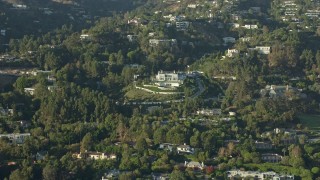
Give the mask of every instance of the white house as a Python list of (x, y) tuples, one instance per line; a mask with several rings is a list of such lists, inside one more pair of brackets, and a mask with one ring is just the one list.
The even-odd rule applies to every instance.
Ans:
[(242, 26), (243, 28), (248, 29), (258, 29), (258, 25), (251, 25), (247, 24), (247, 25)]
[(199, 5), (195, 4), (188, 4), (187, 7), (189, 8), (193, 8), (193, 9), (197, 7)]
[(156, 47), (161, 45), (162, 46), (172, 46), (177, 44), (177, 40), (175, 39), (150, 39), (149, 41), (149, 45), (152, 47)]
[(10, 134), (0, 134), (0, 138), (5, 137), (7, 137), (9, 139), (10, 143), (15, 144), (23, 144), (26, 138), (29, 137), (30, 137), (30, 133), (21, 133), (23, 134), (17, 133), (14, 133)]
[(247, 171), (234, 170), (230, 171), (227, 171), (227, 175), (228, 179), (239, 178), (243, 179), (251, 177), (252, 178), (262, 180), (294, 180), (294, 176), (292, 175), (281, 175), (276, 173), (272, 171), (267, 172), (251, 171)]
[(221, 109), (201, 109), (203, 110), (198, 110), (197, 113), (199, 115), (205, 115), (210, 116), (217, 115), (221, 115)]
[(114, 154), (107, 154), (99, 152), (95, 152), (87, 151), (83, 153), (82, 152), (73, 154), (73, 158), (74, 157), (78, 159), (86, 159), (101, 160), (105, 159), (110, 160), (116, 159), (118, 157)]
[(240, 26), (240, 24), (238, 23), (233, 23), (231, 24), (233, 28), (239, 28)]
[(4, 109), (4, 108), (0, 106), (0, 116), (12, 116), (13, 114), (13, 109), (7, 109), (9, 108)]
[(46, 155), (49, 153), (46, 151), (40, 151), (36, 153), (38, 154), (35, 155), (37, 161), (42, 160), (44, 160)]
[(235, 43), (236, 39), (233, 37), (225, 37), (223, 38), (224, 44), (232, 43)]
[(260, 91), (261, 96), (269, 96), (270, 98), (285, 97), (289, 97), (290, 94), (300, 96), (300, 92), (295, 88), (292, 87), (288, 85), (284, 86), (272, 85), (267, 85), (265, 88), (260, 90)]
[(27, 94), (34, 95), (35, 89), (36, 88), (24, 88), (24, 92)]
[(256, 46), (255, 49), (256, 51), (257, 49), (258, 53), (263, 54), (270, 54), (271, 47), (269, 46)]
[(188, 162), (186, 160), (184, 166), (188, 168), (197, 169), (203, 170), (205, 167), (204, 163), (202, 161), (202, 163), (194, 161)]
[(1, 29), (0, 31), (0, 35), (5, 36), (6, 36), (6, 30)]
[(159, 148), (165, 150), (169, 150), (171, 152), (173, 149), (175, 145), (170, 143), (163, 143), (159, 145)]
[(130, 20), (129, 19), (127, 23), (129, 24), (138, 25), (140, 22), (140, 18), (134, 18)]
[(191, 146), (184, 144), (185, 145), (181, 145), (177, 146), (177, 149), (178, 153), (188, 153), (193, 154), (194, 152), (194, 148), (191, 147)]
[(228, 49), (226, 55), (228, 57), (233, 57), (237, 55), (238, 53), (239, 55), (239, 50), (235, 49)]
[(129, 42), (132, 42), (137, 40), (138, 38), (138, 36), (136, 35), (127, 35), (127, 38)]
[(91, 35), (87, 34), (81, 34), (80, 37), (81, 40), (86, 40), (91, 38)]
[(108, 171), (108, 172), (103, 175), (105, 176), (102, 176), (101, 180), (108, 180), (115, 179), (120, 175), (120, 171), (118, 170), (112, 170)]
[(177, 74), (174, 70), (174, 72), (170, 72), (158, 71), (158, 73), (155, 78), (155, 84), (161, 87), (178, 87), (182, 85), (185, 78), (186, 78), (186, 74), (184, 73), (178, 72)]
[(52, 71), (38, 70), (34, 70), (30, 72), (25, 73), (28, 74), (30, 74), (36, 76), (39, 74), (51, 74), (52, 72)]
[(27, 9), (27, 5), (21, 4), (13, 4), (13, 7), (19, 9)]

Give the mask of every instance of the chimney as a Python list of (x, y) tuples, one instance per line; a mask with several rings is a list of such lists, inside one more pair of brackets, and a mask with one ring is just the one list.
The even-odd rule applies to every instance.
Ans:
[(187, 166), (187, 161), (185, 161), (184, 165)]
[(289, 91), (289, 85), (286, 86), (286, 91)]

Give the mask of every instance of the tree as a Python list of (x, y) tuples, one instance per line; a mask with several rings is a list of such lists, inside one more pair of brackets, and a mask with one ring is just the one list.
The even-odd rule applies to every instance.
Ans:
[(186, 180), (187, 179), (184, 173), (178, 170), (174, 170), (170, 175), (169, 179), (172, 180)]
[(12, 172), (9, 178), (11, 180), (26, 180), (33, 179), (33, 166), (31, 162), (31, 159), (27, 159), (22, 162), (22, 168), (20, 169), (18, 169)]
[(92, 137), (91, 133), (87, 133), (83, 138), (81, 142), (80, 151), (83, 152), (88, 151), (86, 150), (91, 150), (92, 145), (93, 141), (92, 143)]
[(14, 85), (15, 88), (20, 91), (23, 92), (24, 88), (31, 86), (31, 81), (25, 76), (20, 76), (16, 81)]
[(58, 175), (57, 168), (49, 164), (47, 164), (44, 168), (42, 172), (43, 178), (45, 180), (53, 180), (58, 179)]
[(304, 64), (302, 65), (304, 66), (306, 70), (311, 70), (312, 67), (315, 62), (314, 60), (314, 56), (311, 50), (305, 49), (302, 53), (300, 57), (300, 62), (301, 60)]
[(311, 170), (312, 173), (315, 174), (319, 174), (320, 172), (320, 168), (318, 167), (313, 167)]
[(211, 174), (214, 172), (214, 167), (212, 166), (207, 166), (205, 170), (206, 170), (206, 174), (210, 175)]
[(196, 131), (192, 137), (190, 139), (190, 145), (194, 147), (199, 147), (201, 142), (200, 139), (200, 135), (199, 131)]
[(136, 149), (141, 153), (146, 150), (147, 150), (148, 146), (148, 145), (145, 139), (140, 137), (137, 141), (135, 146), (135, 150)]
[(28, 177), (27, 177), (23, 174), (21, 170), (17, 169), (18, 170), (13, 171), (10, 176), (9, 179), (12, 180), (28, 180)]

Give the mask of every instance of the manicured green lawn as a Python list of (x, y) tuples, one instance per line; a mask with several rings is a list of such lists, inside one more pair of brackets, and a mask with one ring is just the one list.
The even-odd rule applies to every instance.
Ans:
[(180, 87), (178, 87), (174, 89), (161, 89), (156, 86), (146, 86), (138, 85), (136, 86), (151, 90), (155, 92), (183, 92), (183, 89)]
[(133, 88), (129, 90), (128, 90), (125, 95), (126, 98), (131, 101), (164, 101), (169, 100), (182, 98), (180, 96), (176, 95), (164, 95), (154, 94), (141, 90)]
[(300, 120), (302, 124), (310, 129), (315, 130), (320, 130), (320, 115), (316, 115), (302, 114), (303, 115), (299, 115)]

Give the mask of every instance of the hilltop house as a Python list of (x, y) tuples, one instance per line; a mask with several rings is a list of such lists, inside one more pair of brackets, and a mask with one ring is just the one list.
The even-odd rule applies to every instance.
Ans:
[(267, 96), (271, 98), (286, 97), (290, 94), (299, 95), (299, 91), (295, 88), (292, 87), (288, 85), (284, 86), (268, 85), (265, 88), (260, 90), (261, 97), (262, 96)]
[(156, 76), (154, 81), (156, 85), (160, 86), (161, 87), (178, 87), (182, 85), (185, 78), (186, 78), (186, 74), (184, 73), (178, 72), (177, 74), (174, 70), (174, 72), (170, 72), (158, 71), (158, 74)]

